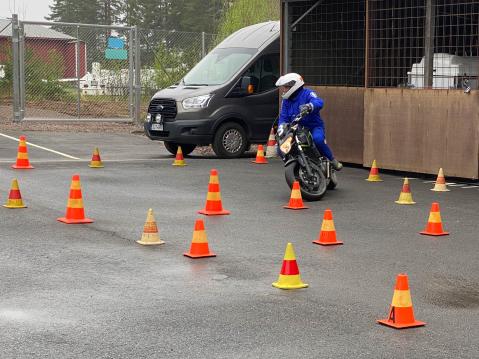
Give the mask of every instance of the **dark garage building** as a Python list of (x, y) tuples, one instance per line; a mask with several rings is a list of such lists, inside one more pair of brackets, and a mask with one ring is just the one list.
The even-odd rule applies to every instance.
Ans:
[(432, 174), (437, 173), (439, 167), (443, 167), (447, 175), (475, 179), (479, 178), (479, 96), (478, 85), (479, 63), (479, 0), (282, 0), (282, 72), (298, 72), (303, 76), (307, 85), (316, 89), (325, 102), (323, 113), (327, 128), (328, 142), (332, 145), (337, 157), (344, 161), (369, 166), (374, 158), (382, 168)]

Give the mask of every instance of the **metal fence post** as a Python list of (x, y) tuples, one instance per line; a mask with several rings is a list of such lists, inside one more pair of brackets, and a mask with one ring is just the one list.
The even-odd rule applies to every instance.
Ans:
[(77, 25), (76, 30), (76, 49), (75, 53), (76, 59), (75, 57), (76, 65), (77, 87), (77, 117), (80, 118), (81, 114), (81, 103), (80, 105), (81, 98), (80, 77), (80, 71), (81, 73), (80, 64), (80, 52), (81, 52), (79, 36), (79, 25)]
[(202, 44), (201, 42), (202, 48), (201, 56), (202, 58), (206, 56), (206, 52), (205, 39), (205, 32), (202, 32), (201, 34), (201, 38)]
[(133, 86), (134, 72), (134, 59), (133, 55), (134, 49), (134, 33), (133, 28), (130, 28), (129, 33), (129, 58), (128, 81), (128, 87), (129, 99), (128, 97), (129, 105), (129, 115), (132, 120), (134, 117), (134, 90)]
[(140, 124), (141, 120), (141, 89), (140, 68), (141, 64), (140, 57), (140, 46), (138, 33), (138, 29), (135, 25), (134, 29), (135, 37), (135, 122)]
[(18, 122), (21, 120), (20, 107), (21, 102), (19, 69), (20, 65), (19, 56), (19, 28), (18, 15), (13, 13), (12, 18), (12, 44), (13, 66), (13, 121)]
[(20, 97), (20, 120), (23, 120), (25, 116), (25, 58), (25, 39), (24, 24), (20, 20), (19, 25), (19, 65)]
[(433, 88), (434, 56), (434, 48), (435, 26), (435, 12), (436, 0), (427, 0), (426, 5), (425, 31), (424, 40), (425, 61), (424, 64), (424, 88)]
[(284, 37), (283, 44), (283, 74), (289, 72), (290, 63), (289, 59), (290, 55), (290, 34), (291, 30), (290, 23), (289, 9), (289, 5), (288, 1), (283, 3), (284, 9), (284, 19), (284, 23), (282, 24), (283, 28), (283, 33)]

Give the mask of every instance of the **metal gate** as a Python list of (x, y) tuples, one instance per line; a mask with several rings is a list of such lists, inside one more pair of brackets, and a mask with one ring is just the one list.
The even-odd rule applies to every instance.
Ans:
[(58, 119), (65, 120), (72, 119), (93, 120), (118, 119), (140, 121), (140, 100), (141, 92), (140, 69), (140, 45), (137, 27), (34, 21), (19, 21), (17, 16), (13, 14), (12, 23), (13, 93), (14, 122), (25, 119)]

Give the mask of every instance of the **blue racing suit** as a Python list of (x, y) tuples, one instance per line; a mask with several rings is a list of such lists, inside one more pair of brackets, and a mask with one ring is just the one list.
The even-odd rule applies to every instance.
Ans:
[(279, 126), (284, 123), (289, 123), (300, 113), (299, 106), (309, 103), (312, 105), (312, 112), (304, 117), (300, 122), (301, 125), (308, 128), (311, 133), (316, 146), (322, 154), (332, 161), (334, 158), (333, 153), (325, 141), (325, 132), (324, 123), (320, 116), (320, 112), (325, 102), (315, 94), (313, 90), (303, 87), (293, 94), (293, 96), (288, 99), (283, 99), (278, 124)]

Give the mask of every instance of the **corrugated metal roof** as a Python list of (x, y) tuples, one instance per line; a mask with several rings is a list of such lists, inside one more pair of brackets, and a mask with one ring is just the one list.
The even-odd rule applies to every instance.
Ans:
[[(75, 40), (75, 38), (44, 26), (40, 25), (35, 25), (25, 24), (25, 36), (29, 38), (57, 39), (68, 40)], [(12, 33), (11, 25), (11, 21), (8, 19), (0, 19), (0, 37), (11, 37)]]

